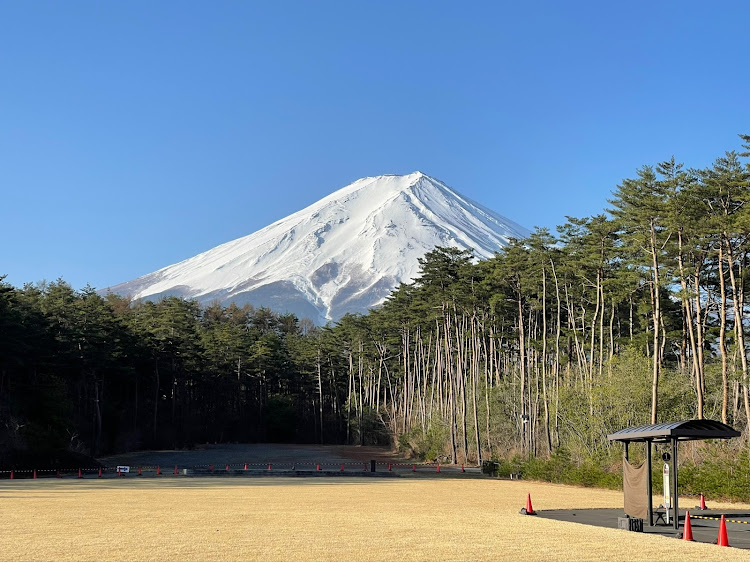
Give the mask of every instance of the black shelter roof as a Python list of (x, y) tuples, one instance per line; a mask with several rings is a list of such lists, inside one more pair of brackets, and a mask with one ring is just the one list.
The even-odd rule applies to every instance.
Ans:
[(633, 442), (643, 441), (666, 442), (676, 440), (728, 439), (741, 436), (740, 432), (727, 425), (715, 420), (695, 419), (680, 421), (626, 428), (607, 436), (610, 441)]

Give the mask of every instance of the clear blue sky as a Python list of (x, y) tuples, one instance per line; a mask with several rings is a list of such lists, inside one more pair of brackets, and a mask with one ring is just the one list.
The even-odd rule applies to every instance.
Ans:
[(310, 1), (32, 2), (0, 0), (0, 271), (14, 285), (62, 277), (78, 289), (88, 283), (99, 288), (135, 278), (266, 226), (362, 176), (421, 170), (522, 225), (554, 228), (569, 216), (601, 213), (616, 184), (642, 166), (674, 156), (692, 167), (706, 166), (725, 151), (740, 148), (738, 133), (750, 133), (750, 50), (747, 38), (750, 9), (745, 1), (513, 2)]

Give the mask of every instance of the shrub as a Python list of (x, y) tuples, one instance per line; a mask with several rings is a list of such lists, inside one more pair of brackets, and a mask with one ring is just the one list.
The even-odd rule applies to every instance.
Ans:
[(415, 457), (424, 461), (435, 461), (443, 457), (448, 446), (449, 435), (448, 428), (446, 424), (433, 421), (426, 434), (422, 432), (421, 427), (415, 428), (408, 432), (399, 436), (398, 440), (400, 452), (410, 457)]

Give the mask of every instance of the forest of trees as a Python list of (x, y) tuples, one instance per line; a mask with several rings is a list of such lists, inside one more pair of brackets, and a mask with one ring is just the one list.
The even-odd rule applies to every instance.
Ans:
[[(203, 442), (285, 441), (362, 444), (391, 443), (420, 458), (470, 464), (515, 454), (545, 457), (563, 449), (580, 458), (609, 458), (613, 451), (605, 435), (623, 427), (688, 418), (717, 418), (750, 436), (750, 404), (747, 355), (750, 234), (750, 171), (746, 152), (727, 152), (706, 169), (689, 169), (672, 159), (641, 168), (612, 191), (611, 207), (600, 215), (569, 219), (553, 233), (539, 228), (526, 240), (514, 241), (493, 258), (477, 262), (470, 252), (438, 247), (422, 259), (419, 279), (396, 288), (381, 308), (362, 316), (350, 314), (328, 328), (262, 308), (207, 306), (176, 298), (136, 303), (114, 295), (101, 296), (89, 287), (76, 291), (61, 280), (16, 288), (0, 281), (0, 451), (67, 448), (93, 455), (154, 447), (186, 447)], [(750, 136), (742, 136), (744, 150), (750, 151)]]

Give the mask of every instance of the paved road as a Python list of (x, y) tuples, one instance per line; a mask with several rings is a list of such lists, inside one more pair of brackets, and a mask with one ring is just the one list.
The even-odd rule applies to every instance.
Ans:
[(372, 460), (386, 463), (409, 462), (395, 455), (386, 448), (372, 447), (337, 446), (286, 444), (224, 444), (220, 445), (205, 445), (189, 450), (167, 450), (134, 452), (115, 455), (98, 459), (107, 466), (124, 465), (151, 465), (191, 467), (207, 466), (212, 464), (216, 466), (227, 465), (266, 465), (270, 463), (281, 466), (289, 464), (306, 465), (328, 465), (332, 466), (351, 463), (362, 463)]
[[(537, 513), (540, 517), (602, 527), (618, 528), (618, 517), (624, 517), (624, 511), (620, 509), (600, 509), (550, 510), (539, 510)], [(750, 522), (750, 515), (747, 511), (731, 510), (719, 511), (715, 510), (691, 512), (691, 524), (694, 540), (698, 542), (709, 543), (715, 543), (718, 536), (719, 520), (723, 512), (727, 519), (744, 520)], [(746, 549), (750, 549), (750, 524), (727, 522), (726, 526), (730, 546)], [(644, 533), (676, 537), (678, 532), (670, 525), (656, 525), (651, 527), (644, 525)], [(684, 520), (684, 511), (680, 512), (680, 534), (683, 530)]]
[(228, 464), (233, 471), (243, 469), (246, 465), (249, 470), (265, 470), (270, 464), (274, 471), (317, 471), (319, 465), (321, 471), (340, 471), (342, 464), (346, 472), (362, 472), (370, 467), (370, 461), (376, 460), (378, 471), (387, 471), (390, 465), (394, 473), (424, 475), (440, 474), (481, 475), (479, 468), (467, 467), (464, 474), (461, 466), (441, 466), (439, 470), (435, 464), (424, 464), (400, 457), (385, 447), (371, 447), (327, 445), (277, 444), (223, 444), (219, 445), (206, 445), (190, 450), (143, 451), (115, 455), (98, 459), (106, 466), (111, 468), (121, 465), (143, 468), (144, 472), (159, 466), (165, 471), (172, 471), (174, 466), (179, 467), (180, 473), (184, 469), (205, 469), (212, 466), (217, 472), (225, 469)]

